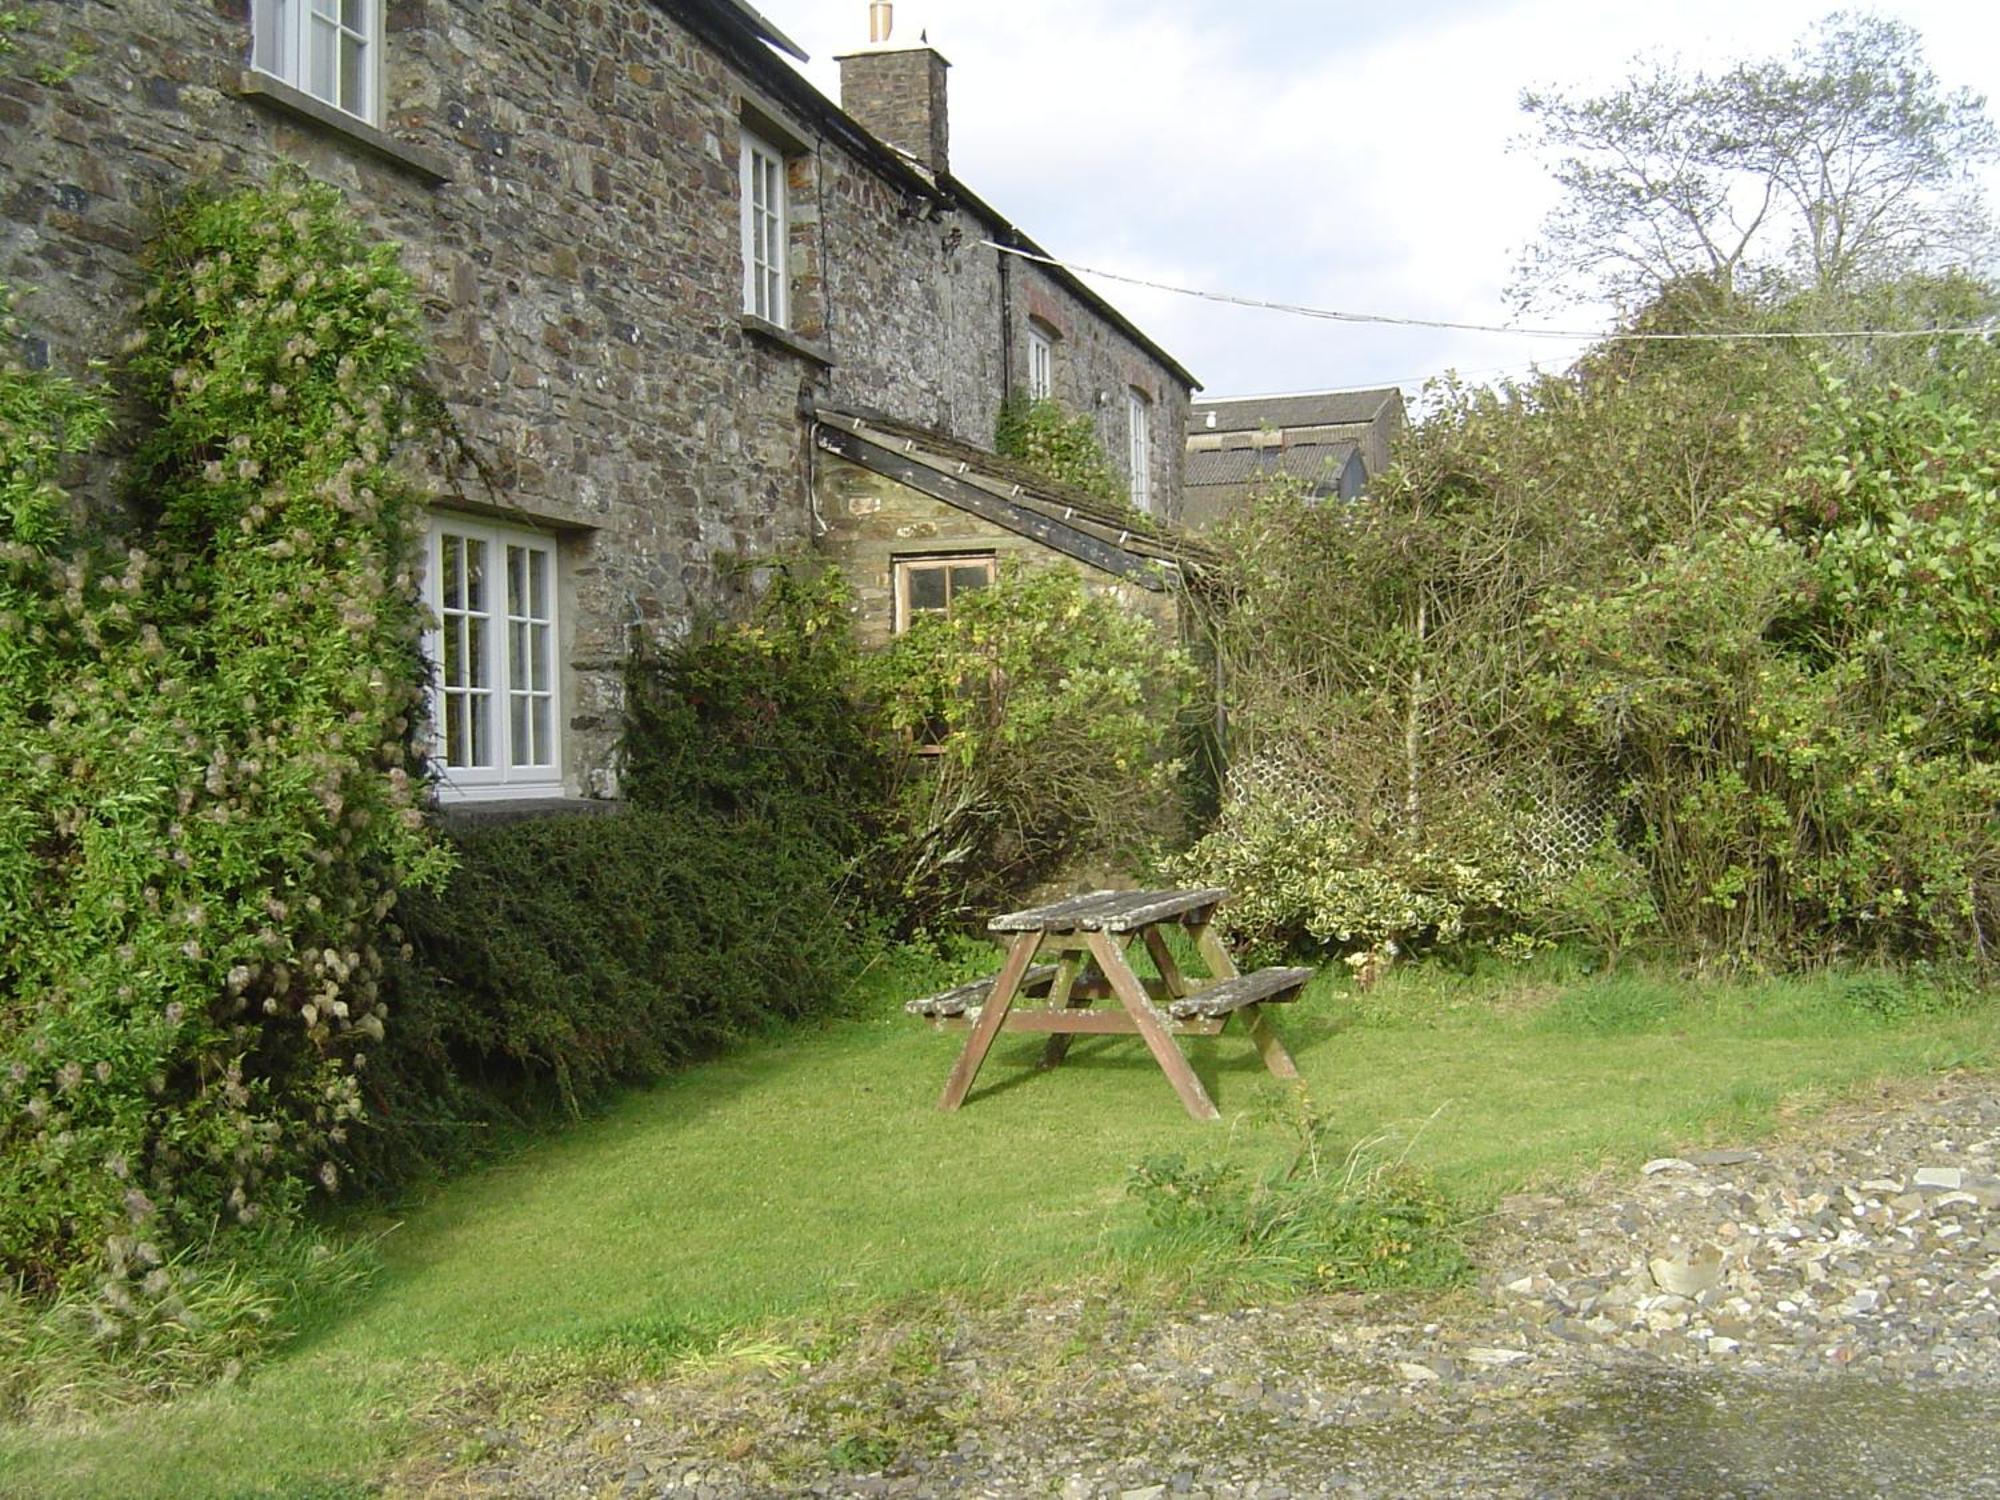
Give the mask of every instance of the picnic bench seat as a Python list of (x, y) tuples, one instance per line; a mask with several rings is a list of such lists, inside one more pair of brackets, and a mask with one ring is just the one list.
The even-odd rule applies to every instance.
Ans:
[[(954, 1018), (983, 1005), (990, 996), (998, 977), (994, 975), (957, 986), (939, 993), (907, 1002), (904, 1010), (909, 1014), (934, 1019)], [(1047, 963), (1031, 966), (1024, 975), (1019, 989), (1025, 994), (1046, 993), (1057, 975), (1059, 965)]]
[(1211, 984), (1185, 996), (1169, 1000), (1165, 1006), (1168, 1015), (1178, 1021), (1221, 1018), (1252, 1004), (1286, 1003), (1295, 1000), (1306, 983), (1313, 977), (1315, 970), (1307, 967), (1270, 967)]

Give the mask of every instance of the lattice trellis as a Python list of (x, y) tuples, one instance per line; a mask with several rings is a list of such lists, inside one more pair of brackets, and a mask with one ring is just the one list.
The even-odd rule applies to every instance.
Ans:
[(1534, 798), (1535, 815), (1522, 821), (1518, 834), (1543, 876), (1556, 876), (1575, 870), (1601, 838), (1606, 819), (1618, 815), (1619, 800), (1609, 789), (1572, 786), (1559, 793), (1543, 793)]
[[(1540, 790), (1528, 797), (1534, 813), (1520, 820), (1516, 830), (1537, 870), (1545, 877), (1554, 878), (1572, 871), (1598, 842), (1607, 818), (1616, 818), (1622, 802), (1610, 787), (1579, 780)], [(1227, 803), (1279, 804), (1309, 815), (1340, 816), (1346, 812), (1335, 776), (1324, 765), (1303, 753), (1261, 752), (1232, 764), (1225, 782)]]

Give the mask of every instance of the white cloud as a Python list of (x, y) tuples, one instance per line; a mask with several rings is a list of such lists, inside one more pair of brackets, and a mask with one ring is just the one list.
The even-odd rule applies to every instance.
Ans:
[[(1503, 290), (1519, 248), (1533, 235), (1551, 191), (1532, 158), (1506, 149), (1522, 127), (1516, 99), (1525, 85), (1596, 89), (1617, 81), (1633, 53), (1657, 50), (1702, 66), (1784, 51), (1834, 0), (1678, 0), (1671, 6), (1604, 5), (1596, 0), (1429, 1), (1357, 22), (1351, 8), (1296, 0), (1010, 0), (1006, 6), (930, 0), (931, 40), (951, 60), (952, 162), (958, 176), (1057, 255), (1151, 279), (1316, 306), (1473, 322), (1505, 321)], [(1515, 337), (1337, 325), (1225, 307), (1104, 283), (1105, 295), (1219, 392), (1238, 392), (1415, 380), (1451, 365), (1471, 373), (1564, 359), (1569, 348)], [(2000, 7), (1908, 0), (1887, 9), (1924, 32), (1931, 63), (1948, 83), (2000, 95)], [(807, 74), (837, 98), (836, 55), (866, 40), (867, 0), (768, 0), (764, 10), (815, 56)], [(1562, 316), (1569, 326), (1602, 327), (1601, 308)]]

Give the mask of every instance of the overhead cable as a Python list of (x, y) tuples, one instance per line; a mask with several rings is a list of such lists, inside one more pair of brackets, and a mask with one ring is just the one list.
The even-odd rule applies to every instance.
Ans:
[(1336, 322), (1496, 334), (1567, 341), (1618, 342), (1730, 342), (1760, 340), (1808, 340), (1932, 338), (1950, 336), (1987, 336), (2000, 329), (2000, 318), (1971, 325), (1914, 329), (1863, 329), (1780, 332), (1764, 330), (1732, 332), (1645, 332), (1607, 333), (1596, 330), (1540, 328), (1349, 312), (1180, 286), (1070, 262), (988, 239), (981, 242), (986, 248), (1068, 272), (1205, 301)]

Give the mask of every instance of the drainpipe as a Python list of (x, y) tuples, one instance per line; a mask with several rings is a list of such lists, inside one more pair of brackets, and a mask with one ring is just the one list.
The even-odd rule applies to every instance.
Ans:
[(1000, 356), (1002, 395), (1003, 402), (1014, 391), (1012, 342), (1011, 338), (1012, 308), (1010, 262), (1013, 257), (1003, 251), (995, 250), (999, 279), (1000, 315)]

